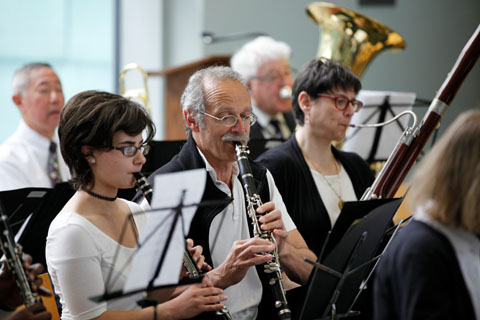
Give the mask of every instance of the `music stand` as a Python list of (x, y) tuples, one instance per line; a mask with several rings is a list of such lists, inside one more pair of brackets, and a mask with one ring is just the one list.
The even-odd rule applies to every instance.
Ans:
[[(385, 233), (391, 223), (393, 216), (403, 200), (399, 199), (385, 199), (386, 203), (377, 202), (378, 206), (359, 221), (354, 222), (344, 236), (329, 254), (323, 260), (320, 255), (318, 263), (330, 269), (338, 272), (342, 276), (335, 276), (333, 272), (326, 272), (316, 268), (313, 274), (301, 312), (300, 319), (331, 319), (333, 313), (337, 319), (358, 314), (351, 311), (352, 304), (356, 297), (360, 287), (368, 272), (371, 262), (376, 260), (375, 256)], [(356, 206), (370, 201), (361, 201), (354, 205), (345, 202), (344, 210), (349, 210)]]
[[(102, 295), (89, 298), (97, 302), (111, 299), (160, 288), (164, 288), (201, 281), (201, 278), (178, 282), (178, 278), (185, 248), (185, 238), (188, 233), (191, 222), (198, 206), (209, 205), (213, 203), (200, 203), (206, 182), (206, 171), (202, 169), (192, 170), (159, 175), (155, 177), (155, 189), (152, 199), (153, 210), (148, 211), (148, 220), (140, 236), (138, 248), (135, 253), (123, 267), (131, 265), (131, 269), (123, 289), (113, 292), (106, 292)], [(110, 284), (111, 276), (108, 276), (106, 283), (107, 291)], [(227, 201), (219, 201), (218, 204), (225, 203)], [(162, 190), (162, 195), (155, 191)], [(164, 246), (158, 246), (161, 242)]]
[[(370, 128), (349, 128), (347, 135), (343, 144), (343, 150), (357, 153), (369, 163), (376, 161), (385, 161), (393, 149), (397, 141), (408, 124), (408, 116), (395, 120), (395, 125), (375, 128), (374, 130)], [(356, 98), (364, 103), (362, 109), (352, 117), (351, 123), (356, 124), (379, 123), (390, 119), (394, 117), (403, 110), (410, 110), (415, 102), (416, 94), (407, 92), (381, 91), (361, 90)]]
[(0, 192), (0, 198), (4, 202), (7, 213), (9, 217), (8, 222), (14, 234), (16, 234), (16, 241), (23, 247), (23, 251), (32, 256), (32, 261), (46, 266), (45, 253), (46, 240), (50, 224), (53, 219), (75, 192), (71, 186), (65, 182), (56, 184), (55, 188), (25, 188)]

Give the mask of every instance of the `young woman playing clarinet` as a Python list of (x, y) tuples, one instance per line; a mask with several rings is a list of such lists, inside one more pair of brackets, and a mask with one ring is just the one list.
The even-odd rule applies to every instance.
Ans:
[[(62, 319), (179, 319), (192, 317), (202, 312), (218, 310), (224, 306), (218, 302), (225, 300), (221, 289), (211, 287), (206, 279), (200, 284), (189, 286), (176, 297), (153, 307), (140, 309), (135, 302), (144, 297), (143, 293), (100, 303), (90, 301), (89, 297), (102, 295), (106, 290), (120, 290), (123, 286), (129, 271), (129, 261), (137, 246), (138, 234), (142, 232), (145, 221), (145, 215), (135, 215), (132, 219), (130, 214), (143, 210), (136, 204), (116, 197), (118, 188), (132, 188), (135, 182), (134, 173), (140, 172), (149, 148), (148, 143), (154, 136), (154, 126), (148, 115), (140, 105), (118, 95), (105, 92), (86, 91), (72, 97), (61, 112), (59, 134), (62, 154), (72, 174), (71, 183), (77, 191), (64, 207), (51, 224), (47, 239), (46, 255), (48, 270), (62, 305)], [(106, 289), (106, 281), (110, 273), (117, 281), (110, 287)], [(197, 261), (202, 264), (199, 248), (192, 248)], [(114, 261), (116, 248), (119, 248), (118, 260)], [(127, 223), (126, 230), (122, 236), (122, 228)]]

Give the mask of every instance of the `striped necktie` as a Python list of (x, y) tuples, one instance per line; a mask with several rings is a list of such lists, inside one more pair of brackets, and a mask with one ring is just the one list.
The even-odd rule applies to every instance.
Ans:
[(272, 119), (271, 118), (270, 123), (275, 130), (275, 133), (274, 138), (281, 139), (283, 139), (283, 136), (281, 130), (279, 121), (276, 119)]
[(49, 149), (48, 166), (48, 171), (52, 186), (56, 186), (54, 185), (62, 181), (60, 172), (57, 154), (57, 146), (55, 142), (51, 141)]

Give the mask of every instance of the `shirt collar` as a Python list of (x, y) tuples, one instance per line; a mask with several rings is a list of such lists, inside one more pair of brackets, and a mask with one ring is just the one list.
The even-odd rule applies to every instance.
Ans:
[[(30, 127), (21, 119), (20, 122), (17, 132), (22, 138), (23, 140), (27, 142), (31, 145), (38, 148), (43, 149), (48, 149), (50, 145), (51, 140), (41, 135)], [(55, 134), (52, 140), (55, 141), (58, 145), (58, 139)]]
[[(215, 170), (208, 161), (204, 155), (198, 147), (197, 145), (196, 147), (197, 149), (201, 158), (205, 164), (207, 172), (208, 172), (213, 181), (218, 181), (217, 179), (217, 175)], [(239, 171), (237, 162), (235, 162), (233, 163), (232, 174), (232, 178), (236, 177), (238, 175)]]

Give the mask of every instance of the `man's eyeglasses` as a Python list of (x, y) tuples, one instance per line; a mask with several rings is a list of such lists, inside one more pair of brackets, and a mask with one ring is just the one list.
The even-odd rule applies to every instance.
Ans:
[(347, 108), (349, 103), (351, 103), (354, 110), (354, 112), (358, 112), (361, 108), (363, 106), (363, 102), (360, 101), (355, 99), (350, 100), (343, 96), (336, 96), (325, 94), (317, 94), (318, 97), (321, 97), (330, 99), (334, 101), (335, 103), (336, 108), (343, 111), (343, 110)]
[[(232, 127), (236, 125), (238, 121), (238, 117), (233, 115), (228, 115), (224, 116), (221, 118), (219, 118), (206, 112), (201, 112), (201, 113), (219, 121), (222, 125), (228, 127)], [(247, 114), (249, 115), (245, 115), (240, 117), (242, 120), (244, 125), (252, 126), (256, 121), (256, 115), (252, 113)]]
[(148, 154), (151, 148), (150, 145), (146, 144), (144, 144), (139, 147), (135, 146), (115, 147), (111, 147), (111, 149), (120, 150), (123, 154), (123, 155), (128, 157), (132, 157), (136, 155), (138, 150), (145, 156)]
[(251, 78), (266, 82), (279, 82), (288, 77), (288, 78), (292, 77), (292, 72), (289, 70), (284, 72), (280, 72), (275, 70), (273, 71), (267, 72), (265, 75), (261, 76), (255, 76)]

